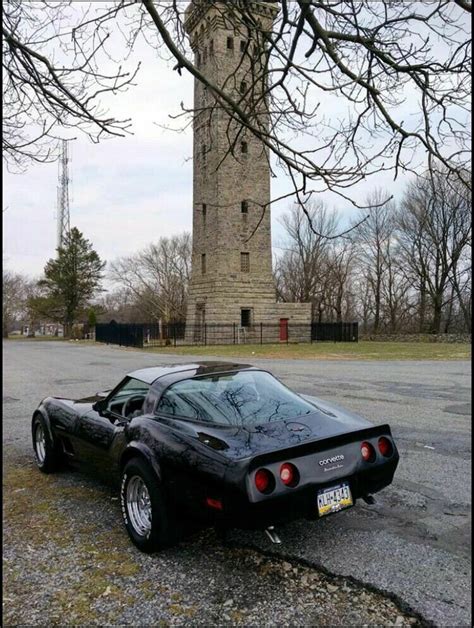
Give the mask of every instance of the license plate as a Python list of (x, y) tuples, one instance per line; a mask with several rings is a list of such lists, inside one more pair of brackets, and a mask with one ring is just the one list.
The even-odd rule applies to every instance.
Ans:
[(317, 500), (318, 502), (318, 512), (320, 517), (349, 507), (353, 505), (352, 497), (349, 485), (348, 483), (341, 483), (341, 484), (323, 489), (318, 492)]

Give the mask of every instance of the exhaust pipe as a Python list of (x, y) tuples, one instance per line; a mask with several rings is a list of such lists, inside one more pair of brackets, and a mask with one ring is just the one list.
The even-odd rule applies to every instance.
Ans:
[(367, 504), (372, 505), (376, 503), (376, 502), (375, 498), (371, 495), (365, 495), (361, 497)]
[(277, 544), (281, 544), (281, 540), (277, 533), (276, 532), (273, 525), (272, 526), (268, 526), (265, 530), (265, 532), (272, 542), (272, 543)]

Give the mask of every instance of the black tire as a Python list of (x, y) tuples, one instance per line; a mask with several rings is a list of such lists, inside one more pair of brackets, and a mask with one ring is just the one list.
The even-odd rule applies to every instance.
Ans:
[[(125, 466), (122, 473), (121, 486), (121, 503), (122, 513), (126, 529), (132, 541), (138, 549), (146, 553), (152, 553), (170, 546), (176, 541), (175, 528), (173, 524), (169, 505), (165, 495), (159, 483), (159, 479), (148, 463), (140, 458), (132, 458)], [(148, 492), (149, 502), (148, 513), (152, 515), (149, 524), (149, 529), (139, 529), (141, 520), (134, 507), (130, 502), (137, 485), (141, 487), (140, 482), (144, 484)]]
[(35, 414), (32, 420), (32, 435), (33, 449), (35, 453), (35, 457), (38, 468), (44, 473), (51, 473), (57, 470), (60, 462), (60, 458), (55, 443), (52, 441), (48, 427), (43, 416), (39, 414)]

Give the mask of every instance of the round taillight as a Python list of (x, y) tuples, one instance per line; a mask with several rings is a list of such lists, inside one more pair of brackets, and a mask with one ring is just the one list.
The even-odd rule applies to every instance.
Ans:
[(361, 445), (361, 454), (363, 459), (367, 462), (372, 462), (374, 461), (376, 457), (376, 453), (374, 447), (368, 442), (364, 441)]
[(275, 483), (274, 476), (269, 470), (265, 469), (259, 469), (255, 474), (255, 485), (257, 489), (262, 493), (270, 493), (274, 489)]
[(288, 463), (284, 463), (280, 468), (280, 479), (285, 485), (290, 487), (294, 487), (298, 484), (299, 480), (299, 474), (297, 469), (294, 464)]
[(381, 437), (378, 441), (378, 447), (381, 454), (385, 457), (390, 457), (393, 453), (393, 448), (392, 444), (389, 439), (385, 437)]

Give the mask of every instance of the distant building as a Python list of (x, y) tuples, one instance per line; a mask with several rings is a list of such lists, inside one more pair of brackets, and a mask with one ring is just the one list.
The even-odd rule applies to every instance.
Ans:
[[(311, 320), (311, 304), (277, 303), (272, 270), (269, 154), (262, 142), (230, 119), (223, 108), (214, 107), (214, 99), (202, 82), (195, 80), (194, 96), (193, 203), (193, 239), (192, 272), (188, 300), (187, 324), (197, 329), (205, 324), (235, 323), (242, 328), (249, 328), (260, 323), (274, 323), (284, 337), (285, 321), (308, 324)], [(185, 24), (200, 72), (234, 97), (241, 96), (244, 110), (247, 99), (261, 103), (253, 109), (253, 121), (257, 120), (264, 132), (268, 127), (269, 118), (261, 97), (264, 81), (256, 84), (251, 80), (252, 73), (260, 74), (264, 60), (261, 33), (248, 31), (248, 26), (237, 23), (232, 11), (232, 3), (220, 3), (195, 0), (188, 6)], [(261, 28), (269, 30), (278, 12), (275, 2), (249, 2), (248, 6)], [(228, 141), (235, 142), (230, 155)]]
[(63, 325), (57, 323), (43, 322), (32, 324), (23, 324), (21, 327), (21, 335), (32, 336), (63, 336), (64, 332)]

